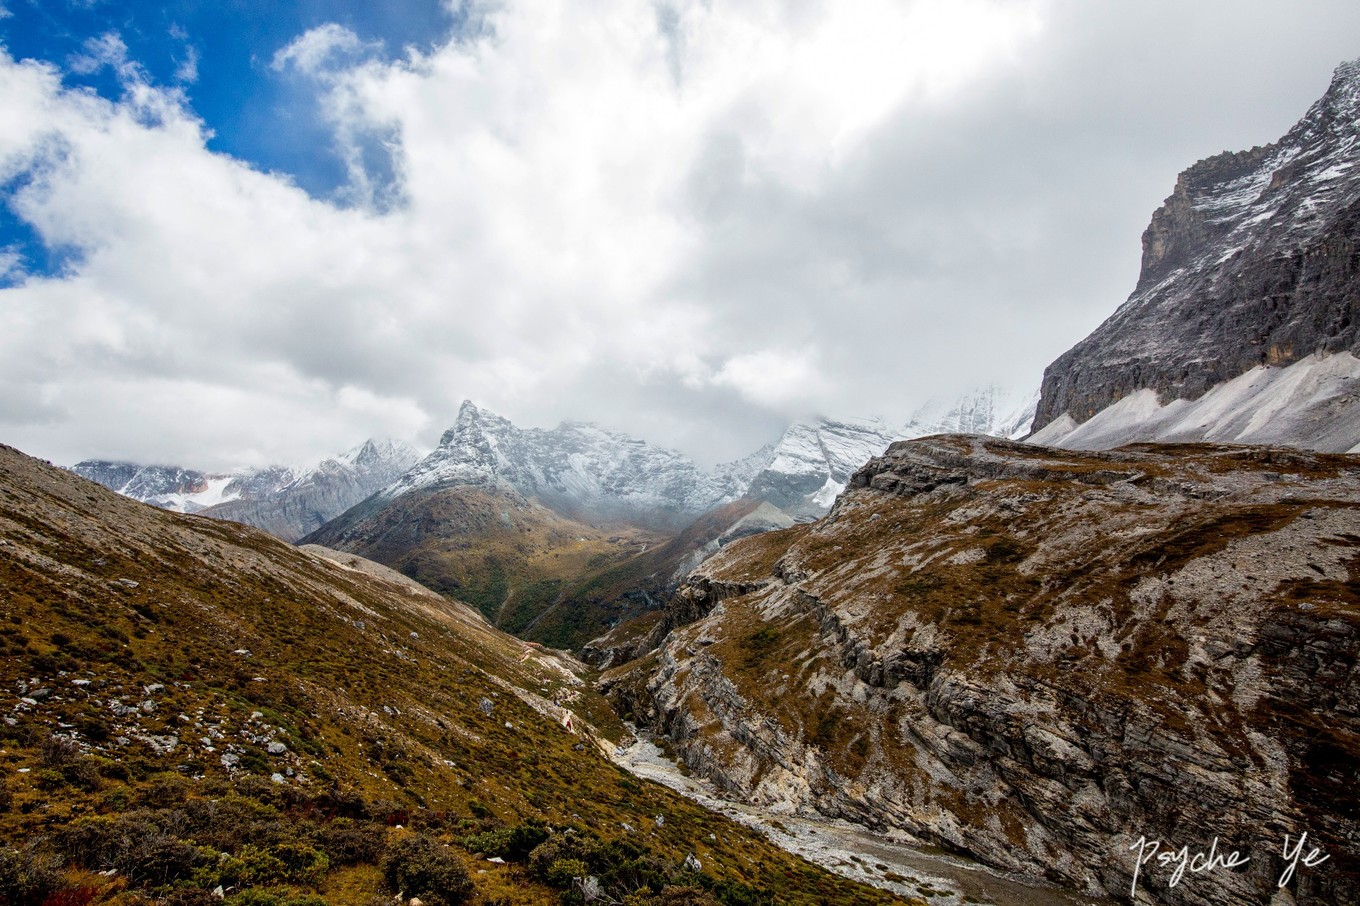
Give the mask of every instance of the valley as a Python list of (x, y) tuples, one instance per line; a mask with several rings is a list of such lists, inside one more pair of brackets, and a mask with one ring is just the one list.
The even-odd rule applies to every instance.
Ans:
[[(527, 427), (466, 399), (432, 449), (376, 438), (311, 464), (217, 470), (88, 458), (67, 469), (0, 446), (0, 906), (427, 906), (602, 903), (611, 906), (833, 906), (839, 904), (1062, 906), (1116, 902), (1173, 906), (1360, 906), (1360, 61), (1341, 64), (1324, 94), (1278, 142), (1206, 158), (1184, 170), (1144, 231), (1138, 284), (1100, 326), (1050, 363), (1038, 393), (987, 386), (918, 406), (906, 419), (762, 412), (784, 427), (752, 453), (718, 465), (590, 421)], [(705, 393), (747, 374), (694, 356), (685, 393)], [(1236, 851), (1243, 860), (1175, 874), (1180, 854)], [(378, 403), (326, 385), (355, 406)]]

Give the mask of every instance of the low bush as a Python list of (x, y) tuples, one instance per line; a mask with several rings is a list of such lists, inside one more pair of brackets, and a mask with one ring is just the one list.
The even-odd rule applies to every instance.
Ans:
[(463, 902), (472, 894), (473, 884), (467, 869), (459, 858), (433, 838), (414, 834), (403, 837), (390, 847), (382, 865), (384, 881), (392, 892), (419, 898), (432, 906), (452, 906)]
[(58, 860), (50, 855), (30, 847), (21, 849), (7, 848), (0, 849), (0, 901), (10, 906), (39, 906), (61, 886)]
[(205, 858), (201, 851), (166, 830), (157, 819), (161, 817), (148, 812), (133, 812), (119, 817), (98, 816), (80, 819), (59, 833), (58, 842), (66, 857), (76, 864), (91, 870), (117, 869), (133, 884), (156, 885), (168, 884), (187, 877)]
[(315, 833), (316, 843), (327, 855), (332, 865), (337, 866), (364, 864), (379, 864), (387, 848), (387, 835), (383, 827), (367, 823), (358, 823), (342, 818), (322, 825)]

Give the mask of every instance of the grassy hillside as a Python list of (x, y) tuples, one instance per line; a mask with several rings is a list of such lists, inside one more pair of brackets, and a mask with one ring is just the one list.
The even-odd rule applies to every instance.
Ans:
[(673, 576), (689, 555), (753, 509), (755, 502), (739, 501), (717, 509), (675, 537), (628, 525), (596, 526), (577, 521), (512, 492), (469, 486), (417, 490), (378, 507), (370, 500), (303, 540), (360, 554), (391, 567), (444, 595), (472, 604), (497, 627), (515, 635), (558, 647), (576, 649), (617, 623), (662, 606)]
[[(316, 556), (239, 525), (157, 511), (0, 446), (0, 863), (0, 903), (221, 903), (210, 891), (220, 886), (228, 904), (376, 903), (400, 892), (429, 902), (548, 903), (573, 901), (583, 884), (596, 884), (613, 897), (639, 903), (892, 903), (889, 895), (844, 882), (775, 849), (748, 831), (621, 771), (603, 756), (586, 722), (608, 735), (612, 715), (576, 673), (580, 666), (492, 630), (474, 611), (362, 563)], [(569, 710), (577, 733), (562, 726)]]

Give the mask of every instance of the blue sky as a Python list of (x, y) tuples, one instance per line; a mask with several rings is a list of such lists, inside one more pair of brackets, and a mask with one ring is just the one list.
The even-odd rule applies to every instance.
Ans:
[(1044, 367), (1117, 309), (1137, 281), (1142, 231), (1183, 170), (1201, 158), (1278, 140), (1324, 92), (1338, 63), (1360, 56), (1360, 5), (1351, 0), (1242, 0), (1231, 5), (1160, 0), (462, 0), (457, 3), (0, 0), (0, 385), (0, 441), (63, 464), (93, 456), (209, 468), (307, 462), (384, 434), (433, 445), (467, 398), (526, 427), (590, 420), (713, 462), (749, 454), (801, 416), (881, 416), (900, 425), (919, 406), (990, 382), (1021, 395), (1037, 388)]
[[(207, 148), (239, 158), (262, 170), (286, 173), (313, 196), (330, 197), (348, 181), (343, 161), (331, 151), (332, 129), (318, 116), (315, 85), (300, 73), (272, 66), (275, 54), (302, 33), (329, 22), (344, 26), (366, 43), (366, 55), (388, 60), (402, 56), (410, 46), (424, 53), (449, 40), (461, 18), (441, 0), (304, 0), (298, 3), (275, 0), (177, 0), (170, 2), (116, 2), (112, 0), (6, 0), (7, 17), (0, 18), (0, 41), (15, 58), (46, 61), (62, 69), (65, 86), (87, 88), (116, 103), (125, 88), (108, 65), (83, 72), (71, 62), (90, 53), (89, 42), (114, 34), (127, 46), (128, 57), (144, 69), (153, 83), (183, 90), (189, 107), (212, 132)], [(29, 273), (52, 274), (67, 260), (63, 248), (48, 249), (29, 226), (7, 208), (0, 209), (0, 247), (18, 247), (27, 260)]]

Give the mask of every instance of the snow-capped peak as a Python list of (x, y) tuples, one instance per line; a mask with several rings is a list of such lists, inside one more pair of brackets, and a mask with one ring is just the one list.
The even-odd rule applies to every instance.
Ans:
[(684, 455), (586, 422), (565, 422), (552, 429), (520, 429), (508, 420), (465, 400), (453, 426), (444, 433), (437, 448), (381, 493), (390, 499), (418, 489), (448, 485), (482, 485), (529, 495), (571, 514), (593, 519), (634, 518), (663, 523), (680, 523), (736, 496), (717, 478), (706, 473)]

